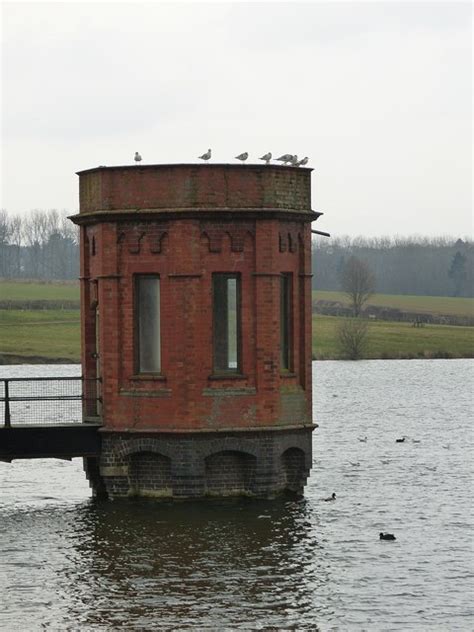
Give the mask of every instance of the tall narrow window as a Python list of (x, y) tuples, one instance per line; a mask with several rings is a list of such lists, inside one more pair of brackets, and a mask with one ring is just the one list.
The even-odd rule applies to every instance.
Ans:
[(160, 313), (160, 280), (158, 276), (140, 275), (136, 277), (136, 300), (135, 304), (136, 312), (136, 342), (138, 346), (137, 353), (137, 368), (140, 373), (159, 373), (161, 369)]
[(240, 275), (224, 274), (213, 274), (213, 364), (215, 373), (227, 372), (240, 373)]
[(281, 370), (289, 372), (292, 368), (292, 281), (291, 274), (284, 274), (281, 275), (280, 294), (280, 360)]

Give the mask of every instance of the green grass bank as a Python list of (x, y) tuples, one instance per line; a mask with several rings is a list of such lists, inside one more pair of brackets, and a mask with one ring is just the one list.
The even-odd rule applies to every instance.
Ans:
[[(0, 310), (0, 363), (45, 362), (78, 362), (80, 357), (80, 329), (79, 312), (75, 310), (48, 310), (42, 311)], [(416, 329), (408, 323), (376, 321), (369, 322), (368, 345), (364, 358), (395, 358), (474, 357), (474, 328), (469, 327), (430, 325)], [(313, 336), (312, 345), (314, 359), (338, 359), (342, 357), (337, 344), (336, 327), (341, 318), (316, 315), (313, 318)]]

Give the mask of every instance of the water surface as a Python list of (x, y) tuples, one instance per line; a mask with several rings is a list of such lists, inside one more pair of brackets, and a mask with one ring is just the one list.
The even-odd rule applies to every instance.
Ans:
[[(473, 626), (471, 599), (473, 592), (472, 518), (471, 507), (473, 439), (471, 423), (472, 411), (473, 362), (469, 360), (314, 362), (315, 419), (320, 425), (314, 434), (314, 464), (304, 500), (283, 499), (276, 502), (229, 502), (164, 504), (142, 501), (94, 503), (79, 461), (40, 460), (0, 463), (1, 573), (0, 586), (3, 630), (106, 630), (282, 630), (471, 630)], [(0, 367), (0, 376), (76, 375), (79, 366), (42, 366)], [(396, 534), (397, 542), (380, 542), (378, 533), (386, 530)], [(336, 502), (321, 501), (335, 491)], [(395, 442), (406, 435), (405, 443)]]

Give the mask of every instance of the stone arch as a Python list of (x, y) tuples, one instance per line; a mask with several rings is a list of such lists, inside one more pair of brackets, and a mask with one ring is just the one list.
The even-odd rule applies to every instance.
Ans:
[(213, 453), (206, 457), (205, 462), (205, 486), (207, 495), (226, 496), (231, 496), (252, 495), (255, 485), (256, 465), (257, 461), (256, 457), (248, 453), (234, 450), (226, 450), (219, 452)]
[(156, 451), (144, 451), (134, 452), (129, 455), (129, 461), (128, 474), (130, 495), (136, 496), (157, 497), (171, 497), (173, 494), (173, 488), (171, 462), (170, 458)]
[(289, 491), (302, 493), (303, 488), (307, 476), (305, 462), (305, 454), (302, 449), (295, 447), (290, 447), (281, 454), (281, 463), (283, 478), (285, 486)]
[(172, 460), (174, 456), (174, 451), (168, 448), (157, 439), (153, 437), (148, 437), (144, 438), (137, 438), (120, 443), (116, 445), (112, 453), (116, 459), (120, 460), (131, 456), (136, 453), (141, 453), (145, 452), (150, 453), (155, 453), (168, 458)]

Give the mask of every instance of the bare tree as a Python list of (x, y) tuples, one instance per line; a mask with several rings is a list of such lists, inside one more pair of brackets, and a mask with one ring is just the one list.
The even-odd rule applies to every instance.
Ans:
[(336, 332), (337, 338), (337, 343), (340, 351), (343, 356), (348, 359), (355, 360), (362, 358), (366, 349), (368, 340), (368, 326), (367, 321), (356, 318), (353, 319), (345, 318), (339, 322)]
[(341, 269), (341, 287), (350, 300), (354, 316), (355, 317), (359, 316), (363, 306), (368, 299), (372, 296), (375, 290), (375, 277), (366, 262), (361, 260), (352, 255), (343, 265)]

